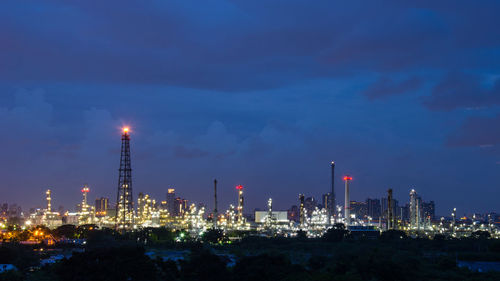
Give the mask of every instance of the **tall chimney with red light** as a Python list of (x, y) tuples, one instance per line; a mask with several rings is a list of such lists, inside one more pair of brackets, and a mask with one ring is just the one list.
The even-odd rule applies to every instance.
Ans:
[(345, 187), (345, 220), (346, 228), (348, 229), (351, 222), (350, 213), (350, 208), (349, 189), (349, 184), (352, 179), (352, 177), (348, 175), (346, 175), (345, 177), (344, 175)]

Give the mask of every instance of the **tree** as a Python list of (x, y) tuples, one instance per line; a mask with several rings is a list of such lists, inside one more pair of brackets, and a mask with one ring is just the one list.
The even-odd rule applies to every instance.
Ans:
[(58, 228), (54, 230), (54, 236), (58, 238), (62, 238), (71, 239), (75, 238), (76, 234), (76, 227), (75, 225), (67, 224), (65, 225), (59, 226)]
[(296, 233), (297, 234), (296, 238), (298, 239), (296, 240), (303, 241), (307, 240), (307, 232), (302, 230), (303, 229), (299, 229)]
[(120, 247), (104, 248), (94, 248), (81, 253), (73, 253), (72, 257), (68, 259), (63, 259), (54, 269), (57, 275), (61, 281), (79, 280), (84, 281), (89, 280), (96, 281), (121, 280), (152, 281), (159, 280), (159, 271), (154, 261), (144, 254), (144, 249), (133, 245), (128, 246), (120, 245)]
[(214, 243), (212, 244), (219, 243), (225, 241), (225, 238), (223, 230), (219, 229), (208, 229), (202, 236), (202, 241), (208, 243)]
[(477, 231), (476, 231), (471, 234), (471, 238), (479, 240), (483, 240), (487, 239), (491, 237), (490, 233), (487, 231), (483, 231), (479, 230)]
[(190, 280), (219, 281), (231, 280), (230, 275), (227, 269), (227, 264), (228, 260), (222, 257), (213, 254), (206, 250), (202, 249), (201, 251), (193, 251), (190, 256), (188, 260), (180, 260), (182, 280)]
[(257, 280), (261, 281), (288, 280), (311, 280), (310, 276), (303, 266), (292, 264), (289, 259), (282, 255), (273, 255), (264, 254), (256, 256), (250, 256), (244, 257), (238, 261), (233, 270), (234, 276), (240, 281), (252, 281)]
[(407, 237), (406, 233), (404, 231), (398, 230), (389, 230), (382, 232), (382, 233), (380, 237), (383, 240), (395, 240), (406, 239)]
[(338, 242), (343, 240), (349, 233), (349, 231), (345, 229), (345, 225), (341, 223), (336, 223), (324, 233), (323, 238), (325, 241), (330, 242)]

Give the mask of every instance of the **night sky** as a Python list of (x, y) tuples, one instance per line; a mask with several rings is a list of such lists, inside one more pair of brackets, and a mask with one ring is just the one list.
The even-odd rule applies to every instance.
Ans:
[(338, 203), (343, 203), (342, 174), (352, 174), (351, 199), (356, 200), (386, 196), (386, 189), (392, 188), (401, 205), (408, 202), (410, 189), (415, 188), (425, 201), (435, 200), (438, 215), (448, 215), (454, 206), (460, 213), (500, 211), (500, 1), (347, 1), (249, 0), (175, 1), (71, 1), (55, 0), (35, 1), (1, 0), (0, 9), (0, 202), (19, 203), (25, 208), (45, 205), (44, 192), (49, 186), (53, 191), (53, 205), (72, 209), (81, 200), (80, 187), (87, 182), (91, 189), (89, 199), (104, 196), (116, 201), (121, 127), (131, 126), (134, 200), (139, 192), (147, 193), (159, 200), (164, 200), (167, 188), (175, 187), (178, 195), (196, 203), (205, 202), (212, 209), (212, 182), (215, 177), (219, 182), (219, 210), (237, 202), (236, 184), (244, 185), (247, 211), (265, 207), (267, 198), (273, 197), (275, 209), (286, 209), (297, 202), (299, 193), (318, 198), (330, 188), (330, 161), (336, 161)]

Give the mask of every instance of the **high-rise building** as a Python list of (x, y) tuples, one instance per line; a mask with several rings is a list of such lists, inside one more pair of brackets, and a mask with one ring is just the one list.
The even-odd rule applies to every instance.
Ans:
[(410, 226), (413, 228), (420, 228), (421, 216), (421, 199), (413, 188), (410, 192), (410, 207), (409, 211), (410, 221)]
[(366, 202), (367, 210), (367, 215), (373, 219), (377, 219), (380, 217), (381, 213), (381, 204), (379, 199), (372, 199), (368, 198), (365, 202)]
[(353, 215), (353, 214), (359, 219), (364, 219), (367, 215), (368, 211), (366, 202), (364, 202), (350, 201), (351, 215)]
[(172, 216), (177, 216), (178, 213), (176, 212), (175, 199), (175, 189), (171, 188), (169, 188), (166, 195), (166, 201), (167, 209), (171, 217)]
[(404, 221), (408, 222), (409, 220), (409, 212), (410, 208), (408, 203), (398, 208), (396, 213), (396, 217)]
[(429, 201), (431, 202), (422, 202), (422, 214), (423, 218), (433, 220), (435, 219), (435, 205), (434, 201)]

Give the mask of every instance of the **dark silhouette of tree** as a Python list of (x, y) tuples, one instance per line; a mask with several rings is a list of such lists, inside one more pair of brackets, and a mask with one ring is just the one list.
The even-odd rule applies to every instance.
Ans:
[(307, 232), (302, 230), (303, 229), (299, 229), (296, 233), (297, 234), (296, 236), (297, 240), (302, 241), (308, 240), (307, 239)]
[(175, 261), (169, 260), (163, 261), (161, 257), (156, 257), (155, 262), (156, 266), (160, 269), (161, 280), (178, 280), (180, 277), (180, 273), (178, 269), (177, 263)]
[(145, 255), (143, 248), (135, 246), (119, 246), (121, 247), (94, 249), (81, 253), (73, 253), (72, 257), (63, 261), (57, 266), (54, 269), (57, 275), (61, 281), (72, 281), (76, 280), (87, 281), (116, 281), (121, 280), (152, 281), (159, 280), (159, 273), (154, 261)]
[(219, 229), (209, 229), (204, 233), (202, 237), (202, 241), (206, 243), (212, 243), (214, 244), (219, 243), (225, 241), (225, 238), (223, 230)]
[(341, 223), (336, 223), (324, 233), (323, 238), (325, 241), (330, 242), (338, 242), (344, 240), (344, 238), (346, 238), (349, 233), (349, 231), (345, 229), (345, 225)]
[(282, 255), (272, 255), (264, 254), (262, 255), (245, 257), (238, 261), (233, 270), (235, 280), (242, 281), (252, 281), (256, 280), (261, 281), (288, 280), (310, 280), (310, 276), (305, 268), (299, 265), (292, 264), (289, 259), (288, 259)]
[(471, 237), (472, 239), (483, 240), (487, 239), (491, 237), (490, 233), (488, 231), (484, 231), (478, 230), (479, 231), (474, 231), (471, 235)]
[(406, 233), (404, 231), (398, 230), (388, 230), (381, 233), (380, 239), (385, 240), (397, 240), (406, 239), (407, 237)]
[(58, 238), (62, 238), (71, 239), (76, 238), (76, 227), (75, 225), (68, 224), (60, 226), (53, 231), (54, 237)]
[(193, 251), (188, 260), (186, 261), (180, 261), (181, 269), (181, 274), (182, 280), (191, 281), (203, 280), (206, 281), (227, 281), (231, 280), (231, 276), (229, 272), (226, 267), (228, 260), (216, 255), (212, 254), (207, 250), (203, 250), (197, 251)]
[(83, 239), (87, 239), (91, 233), (99, 230), (99, 228), (97, 225), (93, 224), (84, 224), (86, 225), (81, 225), (76, 228), (76, 235), (75, 233), (76, 238)]
[(441, 241), (446, 240), (446, 239), (445, 235), (441, 234), (435, 234), (433, 238), (433, 240), (437, 241)]

